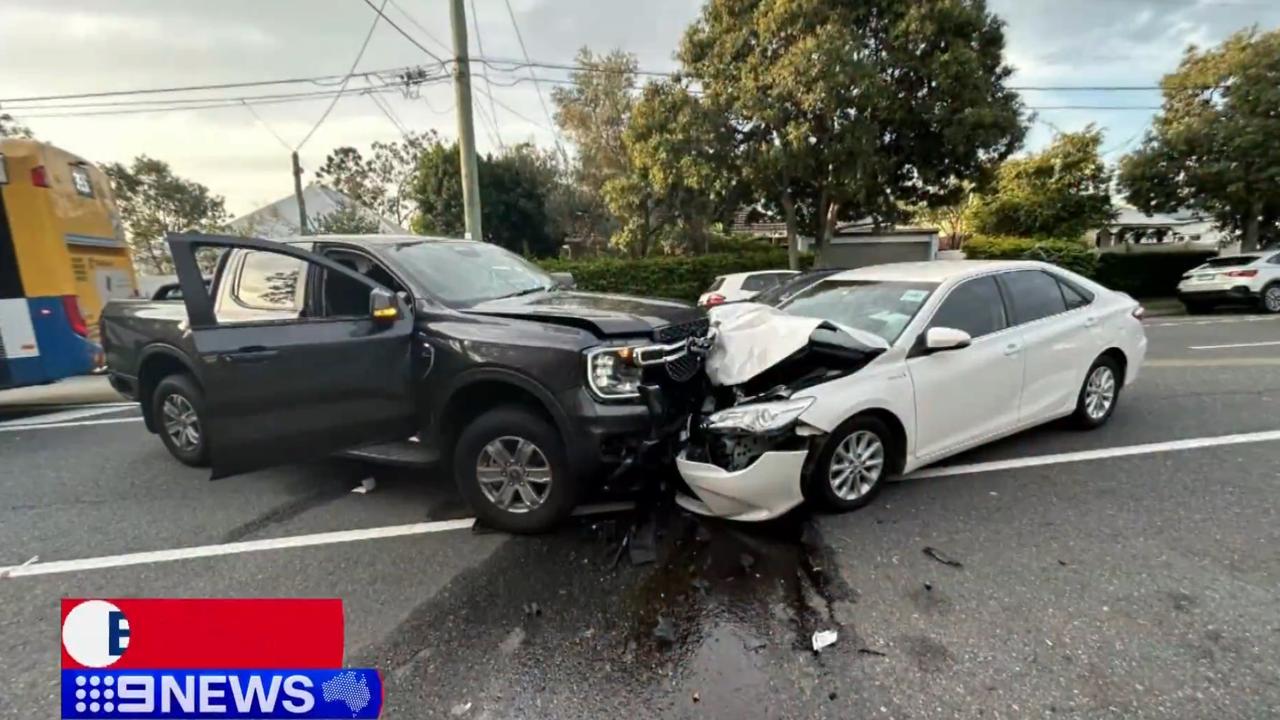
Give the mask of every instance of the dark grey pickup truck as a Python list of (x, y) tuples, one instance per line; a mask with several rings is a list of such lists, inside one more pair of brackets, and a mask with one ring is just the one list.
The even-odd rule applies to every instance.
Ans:
[[(375, 460), (416, 464), (445, 463), (479, 518), (492, 527), (519, 532), (545, 531), (569, 513), (589, 484), (651, 452), (659, 457), (679, 432), (697, 399), (708, 324), (701, 311), (679, 302), (568, 291), (536, 266), (492, 244), (411, 236), (310, 236), (280, 242), (189, 233), (169, 237), (183, 301), (111, 301), (102, 313), (101, 332), (113, 386), (141, 404), (146, 426), (184, 464), (211, 465), (213, 478), (343, 451)], [(218, 252), (215, 275), (207, 288), (196, 256)]]

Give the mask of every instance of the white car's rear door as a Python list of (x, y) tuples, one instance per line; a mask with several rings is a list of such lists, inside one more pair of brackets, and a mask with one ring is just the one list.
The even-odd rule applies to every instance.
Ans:
[(1024, 345), (1025, 369), (1018, 424), (1027, 424), (1064, 414), (1075, 406), (1081, 381), (1089, 365), (1099, 352), (1095, 328), (1099, 320), (1097, 309), (1069, 287), (1065, 288), (1057, 276), (1043, 270), (1019, 270), (998, 275), (1010, 307), (1015, 326), (1020, 332)]
[(944, 299), (927, 326), (956, 328), (969, 333), (973, 339), (969, 347), (930, 353), (923, 349), (923, 332), (907, 362), (914, 389), (916, 413), (916, 456), (922, 459), (937, 456), (1008, 430), (1016, 424), (1023, 383), (1024, 353), (1017, 329), (1008, 327), (1007, 313), (993, 275), (966, 281), (952, 289)]

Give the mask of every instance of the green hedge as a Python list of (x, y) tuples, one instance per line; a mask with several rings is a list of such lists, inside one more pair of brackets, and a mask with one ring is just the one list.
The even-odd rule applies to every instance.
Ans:
[(1039, 239), (993, 236), (978, 236), (967, 241), (964, 246), (965, 256), (970, 259), (1015, 259), (1036, 260), (1055, 264), (1087, 277), (1094, 277), (1097, 270), (1097, 253), (1081, 241), (1054, 239)]
[[(549, 272), (571, 272), (578, 288), (584, 290), (670, 298), (694, 302), (710, 285), (716, 276), (733, 273), (788, 268), (786, 249), (768, 249), (743, 253), (716, 253), (698, 256), (662, 256), (639, 259), (611, 258), (576, 260), (546, 259), (537, 262)], [(812, 256), (802, 256), (804, 266), (811, 264)]]
[(1176, 294), (1176, 287), (1184, 273), (1219, 254), (1212, 251), (1170, 251), (1166, 252), (1102, 253), (1098, 260), (1098, 267), (1094, 279), (1112, 289), (1125, 292), (1135, 297), (1150, 297), (1171, 296)]

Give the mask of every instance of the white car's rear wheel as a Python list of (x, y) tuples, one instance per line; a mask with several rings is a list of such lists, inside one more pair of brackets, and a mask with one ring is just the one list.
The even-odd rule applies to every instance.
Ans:
[(1263, 289), (1261, 306), (1264, 311), (1275, 314), (1280, 312), (1280, 282), (1274, 282)]

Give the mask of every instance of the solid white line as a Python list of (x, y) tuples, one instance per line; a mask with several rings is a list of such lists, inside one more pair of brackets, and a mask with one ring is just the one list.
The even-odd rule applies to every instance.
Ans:
[(68, 422), (54, 423), (35, 423), (0, 426), (0, 432), (16, 432), (30, 430), (36, 430), (109, 424), (136, 422), (142, 421), (143, 417), (129, 417)]
[(1097, 460), (1111, 458), (1240, 444), (1276, 441), (1280, 440), (1280, 430), (1178, 440), (1036, 456), (971, 464), (928, 468), (907, 475), (904, 479), (943, 477), (1057, 464)]
[(1196, 326), (1216, 324), (1226, 324), (1272, 320), (1280, 319), (1280, 315), (1259, 315), (1257, 316), (1233, 317), (1228, 317), (1221, 319), (1189, 320), (1176, 321), (1154, 322), (1145, 323), (1146, 327)]
[[(38, 563), (38, 555), (21, 565), (0, 569), (0, 579), (84, 571), (190, 559), (222, 556), (252, 552), (297, 548), (426, 534), (472, 528), (475, 518), (460, 519), (322, 533), (155, 551), (150, 551), (83, 559)], [(572, 513), (575, 517), (626, 511), (635, 508), (635, 502), (622, 501), (580, 506)]]
[(57, 423), (125, 411), (123, 407), (108, 407), (106, 408), (86, 408), (66, 410), (16, 419), (8, 421), (0, 422), (0, 427), (19, 426)]
[(457, 519), (364, 529), (332, 532), (154, 551), (72, 560), (37, 563), (0, 570), (0, 579), (83, 571), (198, 558), (213, 557), (269, 550), (305, 547), (434, 533), (471, 528), (475, 518)]
[(1280, 345), (1280, 341), (1267, 341), (1263, 342), (1243, 343), (1198, 346), (1189, 346), (1189, 349), (1196, 350), (1203, 350), (1226, 349), (1253, 347), (1276, 346)]

